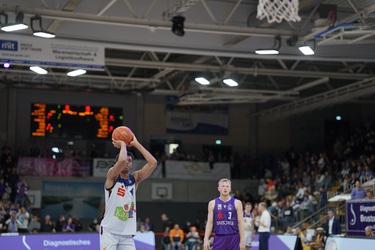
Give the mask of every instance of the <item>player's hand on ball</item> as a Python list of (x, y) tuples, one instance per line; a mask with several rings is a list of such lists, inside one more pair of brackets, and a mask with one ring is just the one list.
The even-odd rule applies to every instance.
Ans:
[(129, 147), (131, 147), (135, 145), (137, 142), (138, 144), (138, 141), (135, 135), (134, 134), (133, 139), (129, 144)]
[(121, 148), (121, 145), (126, 143), (120, 140), (112, 140), (112, 142), (114, 146), (114, 147), (119, 148)]

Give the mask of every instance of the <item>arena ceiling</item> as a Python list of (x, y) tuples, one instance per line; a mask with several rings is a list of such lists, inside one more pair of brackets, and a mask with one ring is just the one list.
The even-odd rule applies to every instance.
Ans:
[[(74, 78), (67, 77), (63, 68), (50, 68), (48, 75), (38, 76), (23, 65), (14, 65), (9, 69), (0, 69), (0, 80), (3, 87), (12, 87), (106, 92), (113, 93), (177, 96), (180, 105), (237, 104), (250, 104), (257, 103), (259, 112), (252, 114), (270, 120), (280, 118), (349, 101), (359, 102), (370, 101), (375, 88), (375, 3), (371, 0), (299, 0), (299, 22), (270, 23), (256, 18), (258, 1), (254, 0), (104, 0), (100, 1), (84, 0), (45, 0), (13, 1), (0, 0), (0, 11), (5, 11), (11, 20), (16, 9), (24, 13), (25, 22), (35, 15), (42, 17), (44, 29), (56, 34), (57, 38), (81, 41), (99, 42), (105, 45), (105, 71), (88, 71), (85, 75)], [(177, 36), (171, 32), (171, 18), (178, 15), (185, 16), (184, 36)], [(253, 52), (257, 49), (274, 47), (277, 36), (281, 38), (279, 55), (258, 55)], [(297, 49), (301, 44), (315, 42), (315, 55), (305, 56)], [(222, 83), (222, 79), (228, 76), (236, 77), (239, 87), (231, 88)], [(194, 81), (195, 77), (203, 74), (210, 78), (210, 85), (203, 86)], [(33, 36), (30, 29), (17, 33), (26, 36)], [(7, 34), (1, 31), (0, 36), (5, 38)], [(336, 16), (330, 13), (336, 9)]]

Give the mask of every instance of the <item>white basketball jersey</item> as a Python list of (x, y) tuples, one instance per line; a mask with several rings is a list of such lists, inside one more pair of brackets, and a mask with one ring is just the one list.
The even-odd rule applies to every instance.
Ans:
[(253, 217), (251, 212), (250, 215), (248, 215), (244, 212), (243, 220), (244, 222), (244, 230), (247, 231), (251, 231), (252, 229), (252, 227)]
[(136, 199), (135, 178), (129, 174), (129, 179), (123, 179), (120, 175), (118, 178), (113, 188), (109, 190), (105, 189), (105, 211), (104, 216), (102, 220), (101, 225), (105, 230), (109, 230), (112, 234), (129, 235), (136, 235)]

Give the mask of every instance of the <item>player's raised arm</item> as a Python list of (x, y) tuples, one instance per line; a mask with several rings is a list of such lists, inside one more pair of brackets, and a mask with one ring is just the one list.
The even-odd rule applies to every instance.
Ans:
[(149, 177), (156, 167), (157, 165), (157, 161), (151, 154), (148, 150), (144, 148), (141, 144), (136, 138), (134, 135), (133, 141), (130, 144), (130, 146), (134, 146), (143, 156), (147, 162), (145, 166), (140, 170), (137, 171), (133, 174), (136, 180), (137, 184), (137, 185), (142, 181)]
[(114, 146), (115, 147), (120, 149), (120, 151), (116, 162), (115, 165), (108, 170), (106, 178), (105, 187), (106, 189), (113, 187), (113, 186), (123, 167), (126, 161), (127, 157), (127, 150), (125, 142), (118, 140), (113, 140), (112, 142)]
[(208, 213), (206, 226), (204, 240), (204, 250), (209, 250), (210, 248), (210, 243), (209, 239), (211, 235), (213, 227), (213, 213), (215, 202), (214, 200), (213, 200), (209, 202), (208, 207)]

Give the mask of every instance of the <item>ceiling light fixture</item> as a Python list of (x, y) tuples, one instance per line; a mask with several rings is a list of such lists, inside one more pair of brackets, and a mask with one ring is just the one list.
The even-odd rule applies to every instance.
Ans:
[(282, 37), (278, 36), (276, 38), (275, 36), (274, 46), (273, 48), (263, 49), (258, 49), (254, 52), (257, 54), (264, 55), (270, 55), (279, 54), (279, 50), (281, 46), (281, 38)]
[(67, 75), (73, 77), (85, 74), (86, 72), (86, 70), (80, 69), (76, 69), (78, 70), (74, 70), (67, 73)]
[(239, 85), (238, 84), (237, 81), (236, 81), (231, 78), (227, 78), (222, 81), (227, 85), (231, 87), (235, 87)]
[(203, 77), (199, 77), (195, 78), (195, 81), (202, 85), (209, 85), (210, 83), (210, 81)]
[(172, 31), (175, 35), (183, 37), (185, 33), (184, 29), (184, 25), (185, 17), (181, 16), (175, 16), (171, 19), (172, 23)]
[(43, 75), (48, 73), (48, 71), (38, 66), (31, 66), (30, 69), (32, 71), (38, 74), (39, 74)]
[(28, 28), (28, 25), (24, 23), (23, 24), (24, 15), (22, 11), (18, 12), (15, 19), (15, 23), (8, 23), (8, 16), (5, 12), (1, 12), (0, 15), (5, 17), (5, 23), (1, 25), (1, 30), (2, 30), (6, 32), (11, 32), (26, 29)]
[[(33, 32), (33, 35), (38, 37), (45, 38), (55, 38), (56, 36), (55, 34), (47, 31), (43, 29), (42, 24), (42, 18), (39, 16), (35, 16), (30, 19), (31, 23), (31, 28)], [(35, 21), (39, 21), (39, 29), (35, 29), (34, 27), (34, 23)]]
[(309, 40), (299, 47), (299, 50), (305, 55), (314, 55), (315, 53), (315, 40)]

